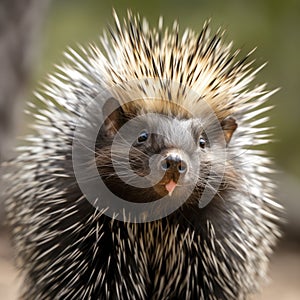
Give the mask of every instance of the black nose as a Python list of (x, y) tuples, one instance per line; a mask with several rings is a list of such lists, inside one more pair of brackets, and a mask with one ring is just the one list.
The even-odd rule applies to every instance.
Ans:
[(161, 167), (163, 171), (169, 171), (167, 170), (173, 171), (177, 171), (182, 174), (186, 172), (187, 170), (187, 163), (178, 155), (173, 155), (171, 154), (161, 161)]

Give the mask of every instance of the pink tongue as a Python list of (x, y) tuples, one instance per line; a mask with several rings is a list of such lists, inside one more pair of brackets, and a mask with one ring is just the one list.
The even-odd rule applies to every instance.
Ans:
[(172, 194), (174, 190), (177, 185), (177, 183), (175, 183), (172, 179), (170, 182), (165, 185), (165, 187), (168, 192), (169, 196), (172, 196)]

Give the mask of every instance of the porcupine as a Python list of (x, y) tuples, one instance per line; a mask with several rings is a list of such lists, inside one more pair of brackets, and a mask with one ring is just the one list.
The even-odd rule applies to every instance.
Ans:
[[(265, 84), (249, 88), (257, 72), (248, 61), (252, 51), (243, 59), (238, 58), (239, 51), (232, 52), (232, 44), (225, 44), (221, 29), (211, 36), (209, 22), (205, 23), (199, 35), (188, 28), (181, 37), (176, 21), (171, 30), (164, 29), (161, 18), (157, 28), (150, 29), (147, 21), (129, 13), (122, 23), (114, 12), (115, 28), (104, 34), (102, 40), (106, 55), (93, 44), (87, 49), (82, 47), (77, 51), (70, 49), (66, 54), (71, 64), (59, 67), (42, 94), (37, 94), (42, 109), (31, 103), (30, 114), (35, 117), (37, 134), (26, 138), (27, 145), (20, 148), (21, 153), (12, 163), (14, 171), (7, 176), (12, 184), (7, 191), (8, 221), (11, 227), (19, 265), (25, 276), (22, 299), (243, 299), (258, 290), (266, 275), (268, 261), (279, 235), (278, 223), (281, 207), (273, 198), (273, 184), (266, 174), (271, 171), (270, 160), (258, 146), (269, 141), (268, 127), (259, 127), (267, 118), (258, 116), (270, 108), (263, 105), (274, 91), (267, 91)], [(98, 117), (103, 119), (93, 149), (89, 149), (94, 158), (98, 175), (113, 194), (131, 203), (151, 203), (161, 198), (177, 206), (165, 216), (144, 222), (108, 215), (100, 199), (87, 199), (75, 175), (72, 149), (78, 124), (91, 128), (96, 125)], [(113, 144), (123, 127), (134, 122), (131, 143), (121, 137), (113, 149)], [(206, 187), (214, 195), (204, 205), (199, 205)], [(135, 186), (135, 180), (146, 177), (151, 185), (144, 187)], [(85, 161), (80, 166), (84, 169), (91, 166)], [(107, 89), (111, 91), (112, 97), (104, 96)], [(102, 209), (95, 207), (93, 203), (99, 202)], [(86, 109), (90, 103), (94, 104), (93, 109)], [(138, 135), (135, 128), (143, 128)], [(220, 147), (225, 154), (220, 156)]]

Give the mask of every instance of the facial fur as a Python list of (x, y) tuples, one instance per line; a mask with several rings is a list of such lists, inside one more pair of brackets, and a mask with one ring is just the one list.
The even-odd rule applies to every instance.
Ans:
[[(137, 193), (146, 196), (141, 198), (143, 202), (154, 201), (168, 194), (168, 189), (173, 189), (169, 194), (171, 198), (188, 197), (190, 201), (197, 201), (206, 185), (213, 189), (213, 182), (219, 180), (221, 188), (230, 183), (230, 177), (226, 176), (225, 171), (227, 146), (233, 133), (237, 126), (233, 118), (220, 122), (208, 117), (188, 118), (186, 113), (178, 114), (181, 118), (175, 117), (173, 113), (174, 107), (170, 107), (169, 114), (157, 113), (138, 113), (128, 116), (115, 100), (109, 98), (108, 104), (117, 107), (107, 118), (99, 134), (96, 153), (98, 168), (100, 174), (111, 191), (129, 201), (135, 202)], [(141, 178), (145, 179), (143, 188), (138, 184)], [(182, 108), (175, 107), (177, 111)], [(162, 167), (164, 161), (166, 168)], [(100, 141), (105, 140), (105, 145)], [(171, 182), (172, 187), (167, 186)], [(164, 100), (163, 106), (167, 105)], [(110, 137), (108, 142), (107, 137)]]

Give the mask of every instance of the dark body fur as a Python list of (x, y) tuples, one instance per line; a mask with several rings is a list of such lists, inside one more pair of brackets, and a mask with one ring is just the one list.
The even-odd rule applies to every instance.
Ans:
[[(50, 228), (54, 234), (51, 240), (39, 245), (35, 244), (35, 255), (26, 257), (30, 285), (25, 298), (30, 300), (38, 291), (39, 299), (96, 299), (236, 299), (245, 297), (241, 293), (245, 288), (240, 280), (245, 275), (240, 265), (245, 264), (244, 259), (240, 257), (224, 244), (224, 240), (233, 234), (236, 220), (227, 212), (233, 210), (240, 214), (241, 219), (245, 217), (239, 206), (229, 201), (227, 193), (222, 193), (222, 197), (227, 197), (225, 202), (217, 196), (206, 208), (201, 209), (195, 204), (185, 205), (171, 215), (161, 220), (143, 224), (130, 224), (119, 221), (112, 221), (109, 217), (100, 214), (84, 199), (76, 204), (77, 212), (66, 218), (64, 212), (74, 210), (74, 199), (80, 196), (80, 191), (75, 188), (74, 190), (67, 189), (66, 195), (73, 195), (64, 205), (52, 207), (48, 214), (53, 213), (50, 223), (45, 222), (44, 227), (40, 227), (36, 234), (42, 234)], [(39, 256), (43, 256), (43, 261), (47, 261), (48, 268), (40, 269), (40, 260)], [(211, 260), (213, 256), (219, 264), (224, 263), (222, 267), (217, 268)], [(48, 272), (47, 280), (40, 280), (43, 274)], [(255, 260), (258, 268), (260, 263), (259, 256)], [(248, 286), (250, 292), (254, 291), (256, 287)], [(219, 283), (218, 277), (224, 279), (223, 283)], [(249, 236), (241, 236), (246, 241)], [(215, 251), (211, 252), (212, 244)], [(60, 269), (63, 261), (63, 270)], [(83, 296), (86, 290), (88, 295)], [(55, 249), (49, 251), (54, 245)]]

